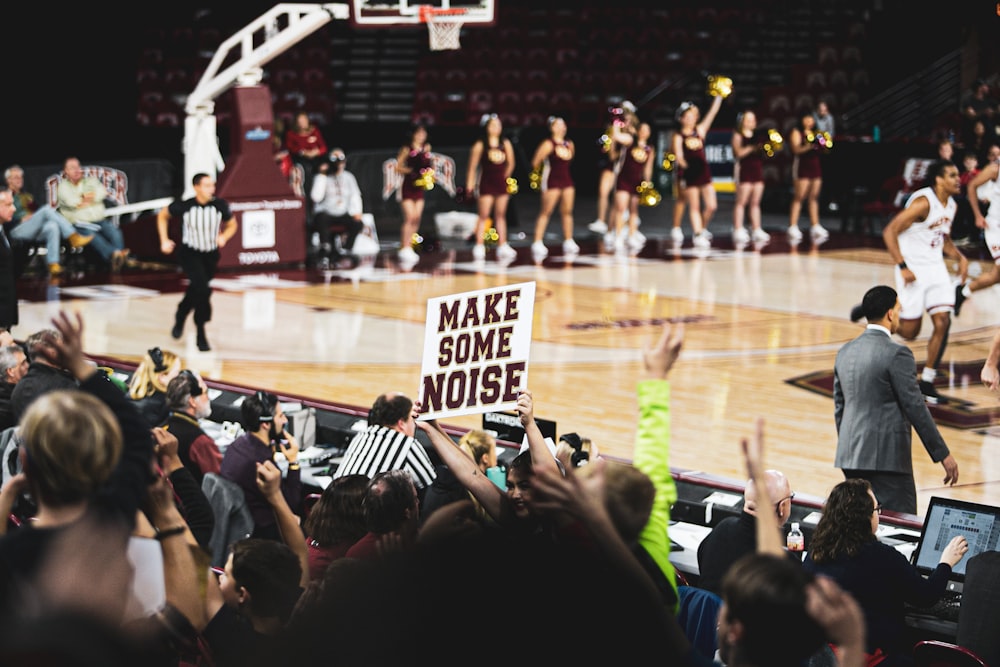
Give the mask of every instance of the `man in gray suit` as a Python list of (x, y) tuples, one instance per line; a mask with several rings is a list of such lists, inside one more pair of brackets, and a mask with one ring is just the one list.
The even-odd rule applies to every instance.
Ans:
[(941, 463), (946, 473), (944, 483), (955, 486), (959, 475), (958, 466), (932, 418), (917, 383), (915, 359), (911, 349), (891, 338), (899, 326), (901, 305), (896, 290), (882, 284), (870, 289), (864, 296), (862, 308), (868, 324), (864, 333), (841, 348), (836, 357), (834, 373), (835, 420), (838, 433), (835, 466), (841, 468), (846, 478), (863, 478), (869, 481), (875, 494), (885, 509), (916, 515), (917, 503), (911, 453), (912, 429), (915, 428), (932, 461)]

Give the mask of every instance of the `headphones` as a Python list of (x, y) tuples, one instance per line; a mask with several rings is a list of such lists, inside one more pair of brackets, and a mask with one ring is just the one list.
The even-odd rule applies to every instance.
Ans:
[(203, 392), (201, 385), (198, 379), (190, 369), (183, 369), (177, 374), (186, 379), (189, 396), (193, 398), (200, 396)]
[(266, 392), (258, 390), (255, 395), (256, 400), (261, 404), (261, 413), (259, 419), (259, 423), (272, 423), (274, 419), (273, 410), (274, 406)]
[(147, 353), (154, 365), (154, 372), (161, 373), (169, 369), (165, 362), (163, 353), (160, 347), (155, 347), (148, 350)]

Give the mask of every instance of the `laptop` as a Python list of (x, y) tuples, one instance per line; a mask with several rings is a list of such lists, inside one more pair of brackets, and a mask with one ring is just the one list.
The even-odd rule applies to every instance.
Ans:
[(964, 535), (969, 542), (969, 551), (953, 569), (947, 589), (953, 593), (961, 593), (964, 585), (967, 562), (974, 556), (985, 551), (996, 551), (1000, 542), (1000, 508), (971, 502), (937, 497), (932, 497), (929, 502), (920, 536), (912, 557), (912, 562), (924, 576), (928, 576), (940, 562), (942, 552), (955, 535)]

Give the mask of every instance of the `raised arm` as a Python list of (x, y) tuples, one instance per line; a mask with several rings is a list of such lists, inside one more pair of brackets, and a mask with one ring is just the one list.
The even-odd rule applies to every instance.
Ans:
[(516, 409), (527, 438), (532, 461), (532, 467), (536, 472), (540, 469), (549, 469), (559, 472), (559, 467), (555, 457), (549, 449), (534, 417), (533, 410), (533, 396), (529, 390), (523, 389), (518, 397)]
[(257, 468), (256, 481), (258, 487), (273, 509), (283, 541), (297, 555), (301, 568), (300, 586), (304, 588), (309, 585), (309, 573), (308, 550), (305, 540), (305, 536), (300, 527), (297, 515), (292, 512), (281, 490), (281, 471), (271, 460), (256, 464)]
[[(765, 468), (763, 462), (764, 436), (764, 419), (760, 416), (755, 423), (755, 433), (752, 439), (743, 439), (741, 444), (749, 478), (753, 481), (756, 492), (758, 498), (765, 499), (770, 497), (766, 484)], [(783, 555), (784, 551), (780, 537), (780, 531), (775, 513), (771, 511), (759, 511), (756, 515), (756, 525), (757, 553)]]
[(488, 479), (471, 457), (465, 454), (451, 438), (445, 433), (436, 420), (416, 421), (418, 428), (425, 432), (438, 455), (463, 486), (479, 501), (485, 511), (498, 522), (504, 518), (506, 501), (506, 495), (498, 486)]
[(644, 372), (637, 386), (637, 398), (639, 406), (639, 417), (633, 454), (633, 466), (648, 476), (654, 484), (655, 495), (649, 520), (639, 536), (639, 543), (656, 563), (676, 594), (676, 574), (670, 559), (671, 546), (668, 532), (671, 506), (677, 501), (677, 489), (669, 466), (670, 430), (670, 387), (667, 376), (678, 358), (683, 345), (685, 329), (683, 323), (663, 326), (662, 334), (653, 346), (643, 352)]
[(724, 98), (720, 95), (714, 97), (712, 102), (704, 116), (698, 124), (697, 129), (700, 135), (704, 138), (707, 134), (720, 108)]

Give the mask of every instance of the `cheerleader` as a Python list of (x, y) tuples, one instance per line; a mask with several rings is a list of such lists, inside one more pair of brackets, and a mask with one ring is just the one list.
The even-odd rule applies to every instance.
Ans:
[(408, 142), (400, 149), (396, 162), (396, 171), (403, 177), (399, 193), (401, 210), (403, 214), (398, 255), (399, 259), (412, 262), (418, 259), (418, 254), (412, 249), (412, 238), (419, 230), (425, 203), (424, 196), (425, 188), (416, 182), (425, 177), (422, 170), (432, 168), (431, 154), (431, 146), (427, 141), (428, 135), (425, 126), (417, 124), (410, 130)]
[(567, 125), (562, 117), (550, 117), (548, 121), (551, 136), (543, 140), (537, 148), (532, 160), (533, 173), (540, 174), (539, 189), (541, 193), (541, 207), (536, 222), (532, 254), (537, 259), (542, 259), (547, 256), (548, 252), (543, 240), (550, 216), (558, 203), (564, 238), (562, 251), (567, 255), (577, 254), (580, 248), (573, 238), (573, 230), (574, 226), (573, 213), (575, 190), (570, 168), (575, 155), (575, 146), (573, 141), (566, 138)]

